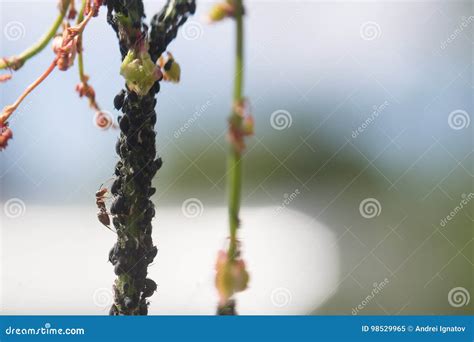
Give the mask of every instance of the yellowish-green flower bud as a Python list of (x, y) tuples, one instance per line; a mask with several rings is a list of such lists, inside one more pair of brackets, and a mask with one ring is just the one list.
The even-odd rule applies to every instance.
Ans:
[(138, 52), (134, 50), (129, 50), (121, 65), (120, 74), (125, 78), (128, 88), (142, 97), (147, 94), (157, 80), (161, 79), (162, 75), (160, 68), (152, 61), (150, 55), (146, 50)]
[(215, 4), (211, 9), (207, 16), (208, 22), (212, 23), (220, 21), (227, 17), (233, 16), (234, 12), (234, 7), (231, 3), (227, 2), (223, 2), (221, 3)]

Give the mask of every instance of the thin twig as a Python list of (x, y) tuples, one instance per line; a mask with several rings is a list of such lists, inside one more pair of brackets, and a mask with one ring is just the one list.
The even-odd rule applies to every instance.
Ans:
[[(78, 57), (78, 64), (79, 76), (81, 81), (84, 82), (85, 78), (84, 68), (83, 55), (83, 51), (82, 47), (83, 37), (81, 33), (78, 37), (78, 44), (77, 42), (78, 49), (78, 53), (77, 51)], [(81, 22), (84, 18), (84, 12), (87, 2), (87, 0), (82, 0), (82, 3), (80, 11), (78, 14), (77, 20), (77, 24)]]
[[(97, 112), (100, 112), (101, 110), (96, 100), (95, 96), (95, 92), (92, 86), (88, 83), (89, 77), (85, 74), (84, 67), (83, 42), (83, 35), (84, 34), (80, 33), (77, 38), (77, 50), (78, 68), (80, 83), (76, 87), (80, 97), (85, 96), (88, 98), (90, 107)], [(77, 26), (84, 20), (84, 15), (87, 5), (87, 0), (82, 0), (81, 8), (77, 18)]]
[[(228, 255), (231, 261), (235, 258), (237, 250), (237, 230), (239, 226), (239, 217), (241, 193), (242, 174), (241, 151), (233, 146), (231, 146), (231, 150), (228, 162), (228, 166), (230, 173), (228, 178), (229, 196), (229, 212), (230, 238), (230, 243)], [(243, 70), (244, 66), (243, 53), (243, 35), (242, 0), (236, 0), (235, 3), (237, 9), (235, 13), (236, 27), (236, 53), (235, 68), (234, 91), (233, 102), (237, 104), (243, 101), (242, 90), (243, 92)], [(236, 119), (240, 119), (239, 115), (234, 107), (230, 120)]]
[(27, 60), (31, 58), (43, 50), (48, 44), (57, 32), (67, 12), (71, 0), (65, 0), (62, 8), (60, 8), (60, 12), (52, 25), (49, 29), (35, 44), (24, 51), (17, 56), (13, 56), (0, 59), (0, 69), (5, 69), (10, 68), (14, 70), (17, 70), (21, 68)]
[[(245, 147), (244, 137), (253, 134), (253, 119), (247, 111), (246, 101), (243, 96), (243, 70), (244, 66), (243, 55), (243, 5), (242, 0), (235, 0), (230, 11), (227, 10), (227, 2), (225, 9), (220, 3), (214, 12), (216, 18), (220, 20), (226, 16), (233, 16), (236, 22), (236, 45), (235, 74), (232, 111), (229, 120), (229, 128), (230, 150), (228, 158), (228, 206), (230, 241), (227, 252), (219, 251), (216, 266), (216, 286), (219, 293), (219, 303), (217, 309), (217, 315), (237, 315), (236, 302), (233, 295), (246, 289), (248, 285), (249, 277), (244, 261), (241, 257), (237, 232), (240, 224), (239, 215), (241, 200), (242, 176), (242, 153)], [(218, 14), (223, 9), (224, 13)]]
[(58, 58), (55, 58), (48, 68), (46, 69), (44, 73), (24, 90), (24, 91), (13, 104), (5, 107), (0, 117), (0, 125), (7, 121), (10, 116), (18, 107), (27, 95), (30, 93), (49, 76), (56, 66)]
[[(29, 86), (25, 90), (12, 105), (5, 106), (0, 116), (0, 124), (4, 124), (21, 103), (26, 97), (32, 91), (48, 77), (57, 65), (60, 58), (58, 54), (54, 59), (51, 64), (41, 76), (37, 79)], [(90, 19), (93, 15), (92, 10), (83, 21), (75, 27), (67, 28), (67, 34), (62, 43), (62, 47), (66, 47), (77, 35), (82, 33)]]

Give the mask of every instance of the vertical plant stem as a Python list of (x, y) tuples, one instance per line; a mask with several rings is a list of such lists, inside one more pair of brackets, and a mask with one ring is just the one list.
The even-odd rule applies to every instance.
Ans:
[(243, 57), (243, 20), (243, 5), (242, 0), (236, 0), (236, 5), (237, 9), (236, 14), (236, 54), (235, 69), (236, 75), (234, 85), (234, 101), (242, 99), (243, 81), (244, 62)]
[[(80, 80), (81, 82), (88, 81), (86, 80), (85, 79), (84, 69), (83, 50), (83, 37), (82, 33), (81, 33), (78, 38), (77, 47), (78, 45), (78, 50), (77, 54), (78, 60), (78, 68)], [(87, 0), (82, 0), (82, 2), (80, 10), (78, 14), (77, 21), (78, 25), (84, 18), (84, 14), (86, 3)]]
[[(117, 97), (122, 99), (113, 102), (121, 102), (117, 109), (122, 109), (123, 116), (119, 117), (120, 135), (116, 147), (116, 151), (120, 158), (116, 166), (114, 183), (110, 189), (114, 199), (109, 211), (113, 216), (113, 224), (117, 232), (117, 241), (109, 254), (109, 261), (115, 266), (114, 270), (117, 277), (114, 284), (114, 303), (110, 310), (110, 315), (146, 315), (148, 311), (148, 299), (156, 289), (156, 283), (151, 279), (147, 278), (148, 266), (154, 259), (157, 253), (157, 247), (153, 245), (151, 222), (155, 214), (154, 203), (149, 199), (155, 190), (152, 186), (152, 179), (161, 166), (161, 159), (156, 157), (155, 137), (154, 126), (156, 122), (155, 101), (155, 90), (150, 90), (147, 94), (140, 96), (126, 88)], [(142, 20), (145, 15), (142, 1), (109, 0), (107, 4), (109, 21), (118, 35), (123, 32), (119, 40), (121, 51), (125, 51), (138, 49), (146, 33)], [(122, 24), (120, 18), (126, 18), (129, 24)]]
[[(153, 178), (162, 165), (162, 158), (156, 158), (156, 134), (154, 129), (157, 119), (155, 109), (156, 101), (155, 96), (160, 90), (159, 80), (149, 89), (142, 92), (134, 92), (128, 85), (115, 97), (114, 106), (124, 112), (118, 123), (121, 131), (116, 147), (116, 151), (120, 158), (115, 171), (116, 178), (111, 188), (114, 200), (109, 210), (113, 216), (113, 224), (117, 231), (117, 241), (109, 254), (109, 261), (115, 266), (114, 270), (117, 276), (114, 286), (114, 302), (110, 311), (110, 315), (146, 315), (148, 311), (148, 297), (152, 296), (158, 285), (148, 277), (148, 265), (152, 263), (157, 253), (157, 247), (152, 244), (152, 220), (155, 215), (155, 207), (150, 199), (156, 190), (152, 185)], [(161, 12), (154, 16), (151, 23), (151, 31), (148, 36), (147, 26), (143, 22), (144, 14), (143, 0), (108, 0), (108, 21), (116, 32), (123, 61), (129, 52), (139, 55), (144, 64), (146, 59), (155, 62), (166, 49), (169, 43), (176, 37), (178, 29), (195, 10), (195, 0), (169, 0)], [(153, 73), (145, 76), (150, 78)]]
[[(228, 212), (230, 239), (229, 247), (227, 253), (228, 263), (233, 264), (240, 255), (238, 243), (237, 233), (240, 223), (239, 216), (241, 200), (242, 176), (242, 149), (231, 143), (228, 159)], [(230, 117), (229, 122), (240, 122), (244, 119), (238, 112), (238, 107), (244, 102), (243, 93), (243, 77), (244, 69), (243, 42), (244, 38), (243, 25), (243, 5), (242, 0), (235, 0), (235, 18), (236, 25), (235, 72), (233, 96), (233, 108)], [(230, 298), (225, 303), (218, 304), (217, 315), (236, 315), (236, 304), (234, 299)]]
[[(232, 261), (235, 257), (237, 249), (237, 230), (239, 226), (239, 216), (241, 196), (242, 171), (241, 152), (231, 146), (231, 150), (228, 161), (229, 175), (228, 179), (229, 199), (229, 214), (230, 236), (229, 257)], [(235, 14), (236, 28), (236, 51), (235, 69), (234, 90), (233, 101), (234, 105), (243, 100), (242, 91), (243, 93), (243, 73), (244, 69), (243, 50), (243, 31), (242, 0), (236, 0), (235, 4), (237, 9)], [(239, 115), (233, 110), (231, 116)]]

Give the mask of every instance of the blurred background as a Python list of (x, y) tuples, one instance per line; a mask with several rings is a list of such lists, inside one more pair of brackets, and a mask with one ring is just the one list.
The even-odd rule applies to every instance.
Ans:
[[(271, 207), (283, 212), (288, 223), (284, 236), (298, 233), (299, 218), (292, 223), (291, 215), (302, 215), (331, 234), (334, 245), (320, 259), (331, 271), (331, 287), (319, 302), (301, 314), (472, 314), (474, 193), (473, 188), (473, 73), (474, 13), (472, 1), (246, 1), (245, 89), (256, 123), (256, 135), (248, 140), (244, 161), (243, 208)], [(101, 131), (93, 125), (93, 113), (74, 91), (78, 76), (75, 66), (67, 72), (56, 71), (27, 98), (9, 122), (15, 137), (0, 155), (2, 278), (3, 313), (27, 313), (32, 301), (19, 304), (20, 292), (36, 291), (35, 278), (42, 275), (26, 272), (29, 262), (42, 265), (49, 248), (63, 240), (65, 247), (86, 255), (88, 248), (102, 253), (99, 258), (78, 258), (68, 260), (68, 267), (85, 272), (99, 264), (113, 281), (112, 267), (104, 262), (114, 239), (95, 220), (94, 192), (114, 174), (116, 130)], [(154, 181), (158, 191), (153, 199), (159, 210), (153, 225), (160, 229), (160, 207), (179, 214), (185, 200), (197, 198), (198, 210), (225, 207), (226, 120), (231, 104), (234, 52), (234, 25), (230, 19), (210, 26), (202, 20), (213, 3), (198, 0), (198, 9), (169, 48), (183, 70), (179, 85), (164, 83), (158, 96), (157, 148), (165, 163)], [(117, 118), (111, 101), (124, 84), (119, 72), (120, 58), (115, 35), (105, 21), (105, 7), (98, 18), (92, 20), (84, 35), (85, 67), (99, 104)], [(0, 56), (15, 55), (34, 43), (57, 15), (56, 1), (0, 1)], [(12, 80), (0, 85), (0, 106), (10, 104), (50, 63), (53, 56), (49, 47), (12, 76)], [(44, 307), (54, 295), (47, 288), (68, 287), (72, 293), (80, 287), (77, 282), (62, 278), (60, 269), (48, 273), (41, 303)], [(271, 236), (271, 225), (279, 220), (274, 210), (260, 220)], [(164, 1), (146, 1), (148, 19), (162, 7)], [(278, 256), (306, 253), (310, 249), (286, 248), (273, 251)], [(80, 230), (84, 245), (67, 238), (73, 225)], [(305, 269), (304, 276), (293, 281), (304, 282), (322, 270)], [(105, 246), (93, 243), (107, 234)], [(170, 219), (165, 222), (179, 226), (183, 221)], [(277, 313), (286, 313), (283, 305), (276, 305)], [(74, 302), (70, 302), (68, 313), (74, 313)], [(225, 214), (220, 222), (225, 232)], [(269, 262), (269, 270), (279, 267)], [(160, 234), (154, 238), (160, 246)]]

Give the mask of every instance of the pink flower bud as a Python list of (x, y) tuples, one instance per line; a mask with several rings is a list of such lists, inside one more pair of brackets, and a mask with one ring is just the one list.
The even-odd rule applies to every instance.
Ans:
[(63, 40), (63, 37), (60, 35), (58, 35), (54, 37), (52, 43), (52, 48), (54, 53), (57, 54), (61, 51), (62, 44)]

